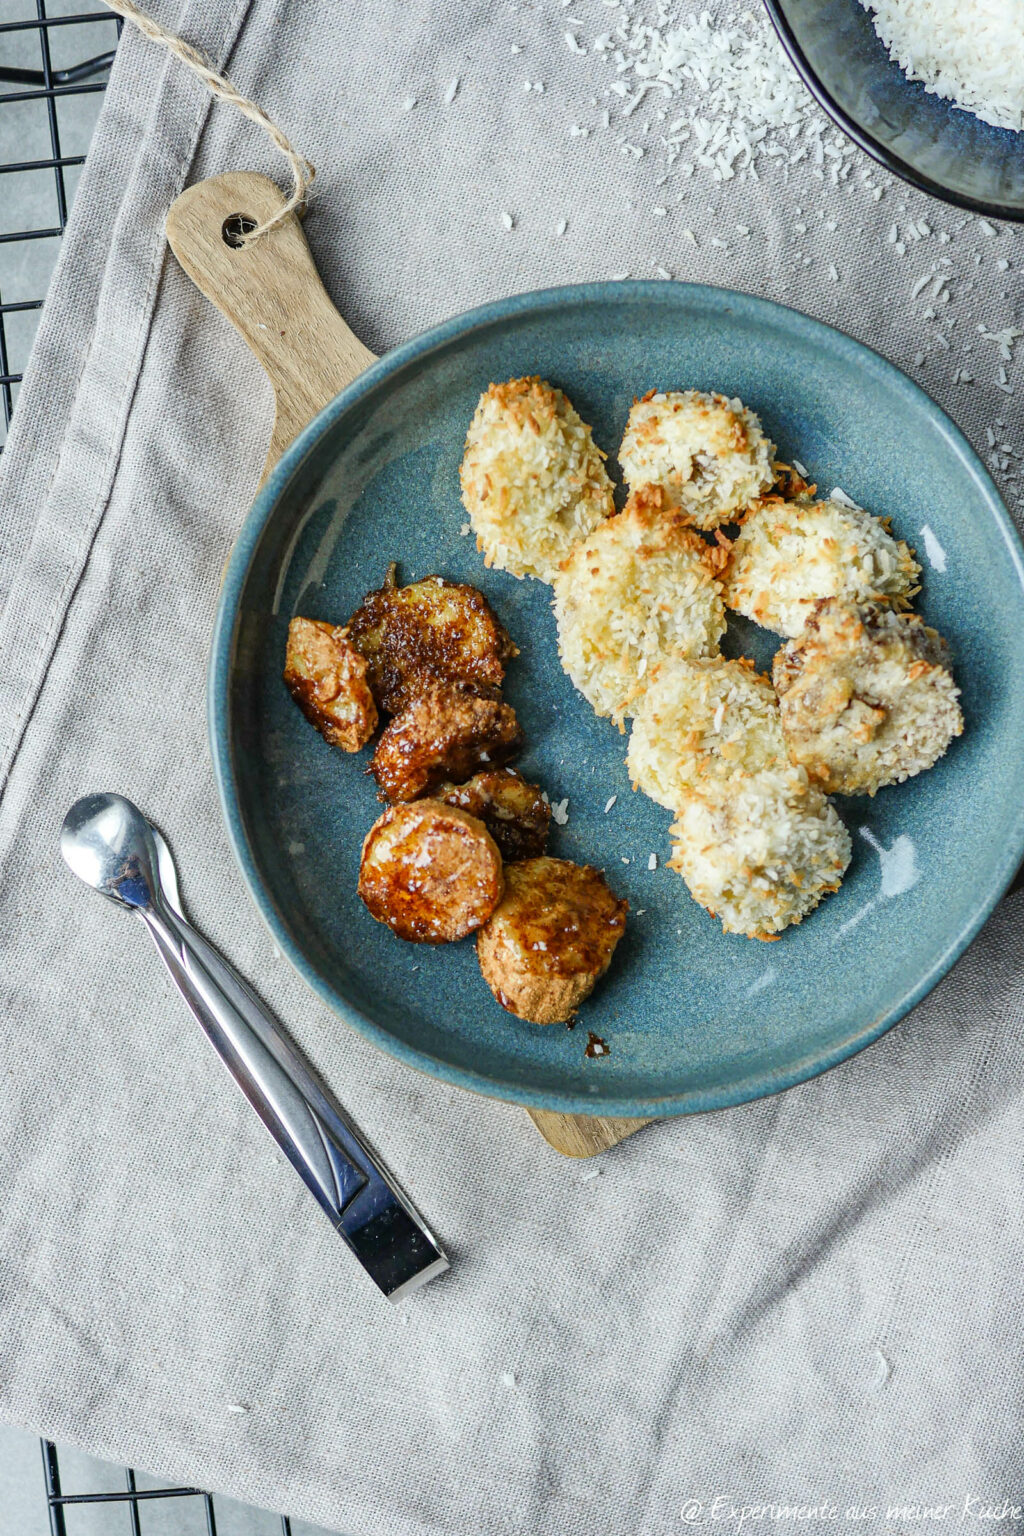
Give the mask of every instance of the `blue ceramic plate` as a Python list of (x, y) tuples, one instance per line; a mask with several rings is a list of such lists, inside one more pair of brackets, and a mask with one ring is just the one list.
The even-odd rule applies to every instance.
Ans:
[(787, 53), (819, 104), (852, 139), (885, 167), (932, 196), (1001, 219), (1024, 221), (1024, 132), (996, 127), (927, 90), (921, 81), (911, 81), (892, 58), (874, 28), (872, 17), (859, 0), (765, 0), (766, 8)]
[[(668, 283), (597, 284), (514, 297), (453, 320), (389, 354), (340, 395), (292, 445), (253, 506), (228, 566), (213, 645), (209, 699), (214, 760), (233, 846), (258, 907), (285, 953), (339, 1016), (400, 1059), (464, 1086), (536, 1107), (618, 1115), (663, 1115), (718, 1107), (770, 1093), (820, 1072), (874, 1040), (928, 992), (961, 952), (1011, 879), (1024, 847), (1020, 754), (1024, 733), (1024, 570), (1019, 542), (990, 478), (958, 430), (911, 381), (867, 349), (830, 328), (766, 301), (710, 288)], [(952, 642), (968, 728), (933, 772), (868, 799), (837, 802), (853, 836), (854, 860), (840, 892), (773, 945), (724, 935), (667, 868), (669, 814), (629, 788), (623, 737), (578, 696), (559, 665), (548, 586), (486, 569), (464, 527), (457, 474), (465, 432), (480, 393), (490, 381), (537, 372), (564, 388), (613, 460), (632, 398), (650, 388), (700, 387), (739, 395), (758, 413), (785, 457), (796, 456), (826, 491), (837, 484), (921, 549), (925, 524), (934, 538), (920, 606)], [(600, 865), (632, 906), (625, 940), (575, 1030), (527, 1025), (502, 1011), (480, 977), (472, 942), (438, 948), (405, 945), (370, 918), (355, 893), (361, 841), (380, 810), (365, 760), (330, 749), (295, 709), (280, 678), (288, 620), (297, 613), (342, 622), (395, 559), (403, 582), (434, 573), (480, 586), (522, 650), (508, 670), (506, 691), (527, 733), (521, 769), (568, 803), (568, 824), (553, 828), (553, 853)], [(740, 620), (731, 623), (727, 647), (767, 665), (778, 641)], [(610, 1043), (607, 1058), (584, 1057), (588, 1028)]]

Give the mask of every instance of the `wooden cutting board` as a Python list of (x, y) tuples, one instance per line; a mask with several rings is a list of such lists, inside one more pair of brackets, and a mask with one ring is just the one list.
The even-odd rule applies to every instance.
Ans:
[[(269, 377), (275, 395), (275, 418), (261, 483), (299, 432), (376, 358), (349, 329), (322, 285), (298, 218), (293, 214), (250, 247), (238, 245), (237, 232), (269, 218), (281, 207), (281, 192), (273, 181), (255, 172), (220, 174), (186, 190), (170, 207), (166, 225), (168, 243), (184, 270), (199, 289), (237, 329)], [(579, 1159), (608, 1149), (650, 1121), (580, 1116), (529, 1110), (530, 1117), (543, 1137), (561, 1154)]]

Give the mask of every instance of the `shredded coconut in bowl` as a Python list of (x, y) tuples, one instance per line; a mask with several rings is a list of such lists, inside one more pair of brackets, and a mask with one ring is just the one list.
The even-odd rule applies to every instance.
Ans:
[(861, 0), (872, 13), (875, 29), (893, 58), (911, 80), (921, 81), (928, 91), (952, 102), (955, 106), (995, 126), (1020, 131), (1024, 128), (1024, 0), (919, 0)]

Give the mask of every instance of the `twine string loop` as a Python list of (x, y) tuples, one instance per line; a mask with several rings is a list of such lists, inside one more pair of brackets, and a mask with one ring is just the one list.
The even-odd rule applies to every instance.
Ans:
[(162, 26), (144, 12), (131, 0), (105, 0), (109, 8), (133, 24), (148, 38), (180, 60), (203, 82), (214, 97), (232, 106), (261, 128), (289, 164), (293, 181), (292, 192), (274, 214), (263, 222), (239, 231), (230, 242), (236, 248), (251, 245), (278, 226), (294, 211), (304, 212), (315, 175), (314, 166), (295, 149), (285, 134), (261, 107), (241, 93), (225, 75), (219, 73), (194, 47)]

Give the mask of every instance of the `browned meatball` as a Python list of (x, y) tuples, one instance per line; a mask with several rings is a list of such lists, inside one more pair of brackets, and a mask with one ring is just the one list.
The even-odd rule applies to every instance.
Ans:
[(390, 713), (399, 713), (429, 682), (448, 680), (496, 686), (502, 682), (505, 662), (518, 652), (482, 594), (472, 586), (452, 583), (436, 575), (401, 588), (394, 583), (393, 566), (383, 587), (369, 594), (348, 623), (352, 645), (366, 658), (369, 684), (379, 708)]
[(455, 941), (478, 929), (493, 912), (503, 893), (502, 863), (498, 849), (481, 821), (465, 812), (429, 799), (391, 807), (372, 827), (363, 845), (358, 891), (372, 915), (404, 940), (437, 944)]
[(368, 742), (378, 723), (377, 709), (366, 678), (367, 664), (349, 642), (346, 629), (325, 622), (296, 617), (290, 621), (287, 640), (284, 680), (300, 709), (328, 742), (348, 752), (357, 751)]
[(482, 697), (455, 684), (434, 682), (391, 721), (381, 736), (369, 767), (384, 797), (394, 802), (412, 801), (445, 781), (462, 782), (484, 765), (501, 766), (519, 747), (523, 738), (514, 710), (496, 697)]
[(458, 807), (483, 820), (506, 862), (532, 858), (542, 853), (545, 848), (551, 814), (550, 806), (538, 786), (527, 783), (515, 770), (506, 768), (478, 773), (462, 785), (443, 784), (435, 792), (435, 798)]
[(507, 866), (505, 893), (493, 915), (477, 936), (477, 953), (483, 976), (500, 1005), (531, 1023), (546, 1024), (570, 1019), (607, 969), (625, 926), (628, 903), (615, 897), (598, 869), (544, 856)]

